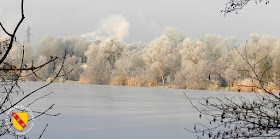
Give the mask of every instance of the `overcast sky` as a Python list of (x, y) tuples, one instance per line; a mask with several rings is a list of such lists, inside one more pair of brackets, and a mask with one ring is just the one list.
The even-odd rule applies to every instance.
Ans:
[[(32, 29), (32, 34), (31, 38), (32, 44), (36, 44), (44, 35), (49, 34), (59, 37), (86, 36), (92, 36), (93, 38), (97, 36), (105, 36), (111, 33), (118, 36), (126, 42), (131, 42), (138, 41), (149, 42), (159, 36), (163, 32), (166, 27), (173, 27), (185, 35), (192, 38), (198, 38), (207, 33), (213, 33), (228, 37), (235, 36), (237, 39), (244, 40), (248, 39), (250, 33), (256, 33), (265, 34), (273, 36), (280, 36), (280, 32), (279, 28), (280, 22), (279, 14), (280, 0), (271, 0), (269, 5), (251, 3), (241, 10), (238, 15), (232, 13), (225, 16), (220, 11), (224, 8), (225, 4), (228, 0), (141, 0), (25, 0), (25, 12), (26, 18), (19, 32), (20, 39), (25, 40), (24, 35), (27, 25), (30, 25)], [(8, 29), (12, 29), (16, 22), (20, 17), (20, 0), (0, 0), (0, 20)]]

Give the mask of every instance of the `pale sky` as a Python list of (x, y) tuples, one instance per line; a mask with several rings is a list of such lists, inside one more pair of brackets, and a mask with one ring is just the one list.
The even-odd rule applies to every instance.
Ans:
[[(261, 4), (256, 5), (253, 1), (237, 14), (232, 13), (225, 16), (220, 11), (225, 8), (225, 3), (229, 0), (138, 0), (50, 0), (25, 0), (25, 12), (26, 18), (19, 31), (19, 35), (20, 40), (25, 40), (25, 30), (29, 24), (32, 29), (32, 34), (31, 38), (32, 44), (36, 44), (44, 35), (49, 34), (59, 37), (64, 37), (79, 36), (88, 33), (96, 32), (94, 34), (100, 35), (102, 31), (109, 29), (107, 33), (120, 31), (120, 29), (115, 29), (114, 26), (121, 27), (121, 33), (125, 32), (124, 39), (125, 42), (133, 42), (138, 41), (149, 42), (160, 36), (166, 27), (173, 27), (186, 36), (193, 38), (199, 38), (207, 33), (213, 33), (228, 37), (235, 37), (240, 40), (248, 40), (250, 33), (256, 33), (279, 37), (280, 33), (279, 27), (280, 23), (279, 15), (280, 11), (280, 0), (271, 0), (269, 5)], [(20, 15), (20, 0), (0, 0), (0, 20), (8, 29), (12, 29)], [(111, 23), (119, 21), (126, 24)], [(106, 22), (105, 28), (102, 24)]]

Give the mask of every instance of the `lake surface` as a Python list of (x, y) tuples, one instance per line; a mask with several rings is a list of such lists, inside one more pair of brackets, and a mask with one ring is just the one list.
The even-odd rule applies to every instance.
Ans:
[[(210, 91), (175, 89), (157, 88), (136, 87), (116, 86), (94, 85), (68, 84), (64, 83), (54, 83), (38, 92), (22, 103), (24, 105), (32, 100), (51, 92), (55, 92), (35, 103), (30, 109), (33, 110), (43, 110), (55, 103), (54, 109), (49, 113), (61, 113), (58, 117), (43, 116), (35, 120), (34, 128), (26, 135), (32, 138), (38, 138), (46, 123), (50, 124), (42, 137), (47, 139), (54, 138), (63, 138), (67, 139), (72, 138), (95, 139), (152, 139), (179, 139), (194, 138), (196, 136), (185, 130), (185, 128), (192, 129), (195, 122), (201, 122), (198, 116), (198, 112), (193, 108), (188, 100), (183, 93), (184, 92), (193, 100), (196, 102), (203, 99), (203, 97), (213, 96), (222, 97), (226, 96), (230, 97), (238, 94), (234, 92)], [(27, 93), (45, 84), (41, 82), (28, 82), (20, 84)], [(249, 97), (255, 95), (251, 93), (243, 93)]]

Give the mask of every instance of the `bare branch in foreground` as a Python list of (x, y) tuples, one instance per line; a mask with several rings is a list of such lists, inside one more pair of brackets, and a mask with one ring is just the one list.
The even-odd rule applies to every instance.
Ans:
[(48, 125), (47, 123), (44, 129), (38, 139), (42, 139), (41, 138), (45, 131), (48, 126)]
[(262, 75), (270, 70), (268, 67), (265, 71), (259, 71), (257, 67), (266, 57), (259, 59), (258, 61), (255, 55), (255, 62), (251, 62), (248, 57), (248, 52), (245, 44), (244, 55), (236, 48), (237, 52), (246, 64), (246, 67), (243, 68), (247, 72), (246, 75), (257, 84), (253, 86), (265, 92), (261, 94), (256, 92), (254, 98), (248, 98), (238, 95), (231, 98), (226, 97), (222, 98), (218, 97), (210, 97), (204, 98), (204, 100), (197, 105), (194, 105), (193, 101), (184, 93), (190, 102), (193, 107), (199, 112), (199, 118), (204, 118), (207, 122), (205, 123), (196, 123), (193, 129), (185, 129), (189, 131), (189, 132), (197, 134), (198, 138), (205, 136), (212, 138), (265, 138), (280, 137), (280, 98), (279, 94), (275, 94), (267, 89), (268, 81), (262, 80)]

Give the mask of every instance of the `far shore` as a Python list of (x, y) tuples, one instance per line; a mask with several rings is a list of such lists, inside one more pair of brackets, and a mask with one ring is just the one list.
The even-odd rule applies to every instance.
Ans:
[[(245, 92), (262, 93), (266, 93), (266, 92), (262, 90), (255, 87), (246, 87), (242, 86), (244, 87), (239, 87), (239, 89), (236, 89), (236, 86), (235, 89), (231, 89), (235, 87), (220, 87), (213, 89), (214, 88), (208, 89), (189, 89), (192, 90), (197, 90), (214, 91), (221, 91), (226, 92), (224, 91), (233, 92), (238, 92), (236, 93)], [(161, 85), (157, 85), (155, 86), (132, 86), (134, 87), (146, 87), (161, 88), (178, 89), (185, 89), (183, 88), (177, 88), (172, 85), (164, 85), (166, 86)], [(80, 83), (80, 81), (73, 81), (67, 80), (69, 81), (63, 81), (65, 82), (59, 81), (54, 81), (57, 83), (63, 83), (80, 84), (86, 84), (84, 83)], [(132, 85), (112, 85), (108, 84), (111, 86), (130, 86)], [(88, 83), (85, 85), (105, 85), (103, 84), (92, 84)], [(274, 90), (273, 93), (280, 93), (280, 90)], [(37, 82), (50, 82), (48, 81), (34, 81)], [(187, 87), (186, 90), (188, 90)], [(256, 91), (253, 90), (258, 90)]]

